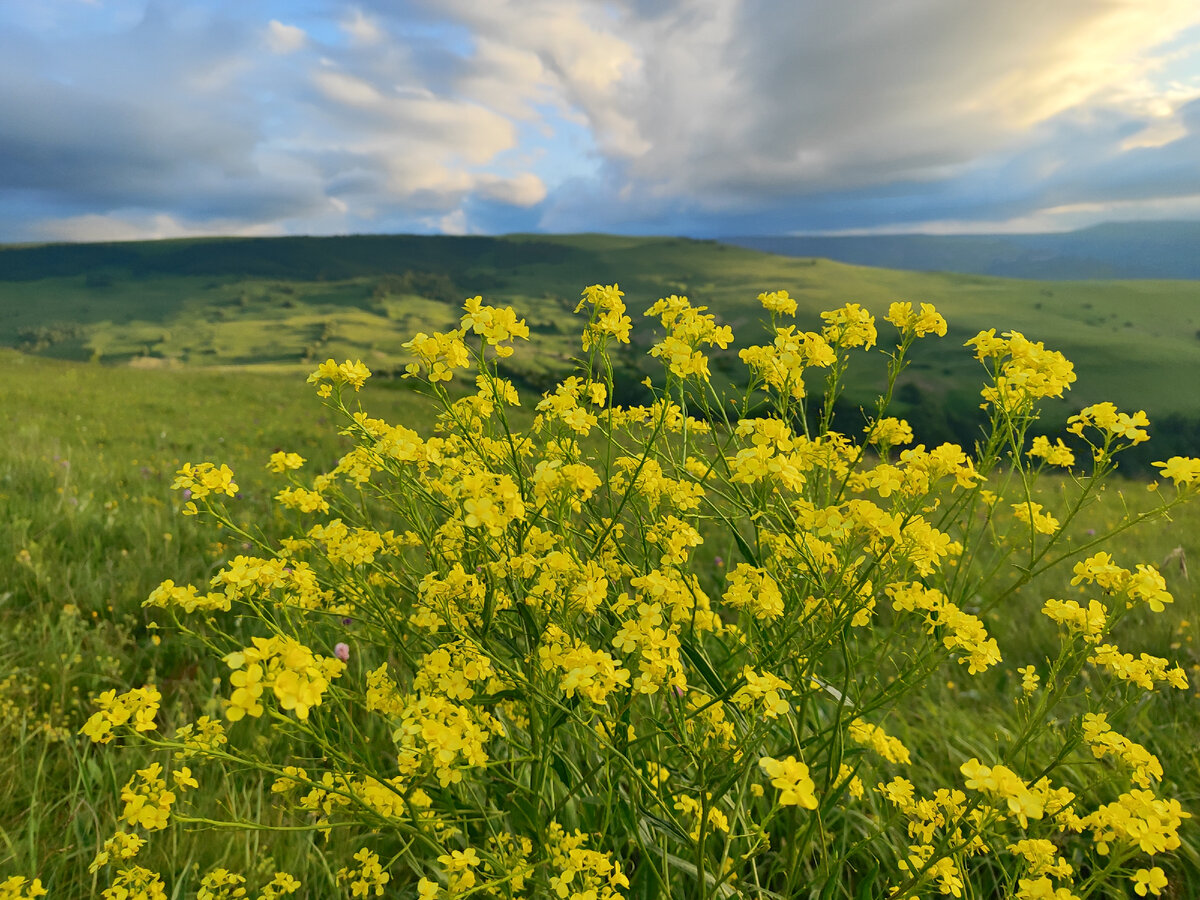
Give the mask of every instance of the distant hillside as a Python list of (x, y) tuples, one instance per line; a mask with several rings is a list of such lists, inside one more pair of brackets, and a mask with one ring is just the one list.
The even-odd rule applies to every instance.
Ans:
[(0, 245), (0, 281), (17, 281), (88, 274), (102, 277), (104, 273), (138, 277), (167, 274), (172, 276), (229, 275), (285, 278), (293, 280), (333, 280), (392, 273), (401, 265), (419, 264), (424, 270), (439, 271), (521, 266), (535, 263), (560, 262), (570, 257), (574, 249), (559, 242), (499, 241), (493, 238), (460, 237), (449, 240), (419, 236), (395, 235), (363, 235), (344, 237), (219, 238), (77, 244)]
[[(47, 357), (144, 367), (251, 366), (301, 371), (328, 357), (361, 358), (378, 373), (398, 373), (410, 359), (401, 345), (416, 332), (455, 328), (463, 298), (481, 294), (494, 303), (511, 304), (527, 319), (535, 340), (505, 364), (514, 379), (528, 391), (544, 391), (569, 369), (580, 352), (580, 319), (572, 314), (583, 286), (619, 282), (635, 323), (634, 342), (618, 359), (622, 403), (640, 399), (642, 377), (657, 364), (645, 356), (657, 330), (641, 313), (661, 296), (687, 294), (734, 328), (738, 344), (711, 360), (717, 381), (739, 383), (745, 372), (735, 350), (763, 340), (764, 313), (755, 297), (764, 290), (787, 289), (799, 301), (798, 327), (820, 329), (819, 312), (852, 300), (881, 315), (897, 299), (934, 302), (951, 323), (947, 338), (919, 342), (897, 392), (898, 413), (910, 418), (924, 441), (972, 441), (977, 433), (978, 393), (983, 372), (963, 343), (981, 329), (1018, 330), (1063, 352), (1075, 363), (1080, 380), (1067, 399), (1049, 403), (1043, 425), (1053, 429), (1084, 404), (1110, 399), (1123, 408), (1145, 408), (1156, 420), (1175, 415), (1176, 452), (1200, 452), (1200, 281), (1035, 281), (857, 266), (823, 259), (785, 257), (709, 241), (593, 235), (500, 237), (375, 236), (185, 240), (126, 243), (0, 247), (0, 344)], [(857, 364), (843, 428), (854, 428), (884, 375), (884, 357), (876, 351)], [(891, 327), (879, 321), (881, 349), (892, 338)]]
[(943, 271), (1042, 280), (1103, 279), (1200, 279), (1200, 222), (1144, 222), (1140, 223), (1108, 223), (1073, 232), (1050, 234), (981, 235), (938, 236), (917, 234), (837, 237), (773, 236), (729, 237), (725, 242), (776, 254), (800, 257), (822, 257), (855, 264), (918, 271)]

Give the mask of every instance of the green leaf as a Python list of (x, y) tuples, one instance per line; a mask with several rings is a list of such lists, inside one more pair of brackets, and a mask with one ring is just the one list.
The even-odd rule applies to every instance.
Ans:
[(719, 676), (697, 645), (691, 641), (685, 640), (681, 642), (681, 648), (688, 660), (697, 670), (714, 695), (720, 697), (725, 696), (727, 689)]
[[(715, 891), (716, 896), (723, 897), (735, 897), (737, 893), (733, 886), (728, 883), (716, 884), (717, 880), (714, 874), (706, 870), (704, 877), (706, 886)], [(694, 881), (698, 876), (698, 869), (693, 863), (673, 855), (666, 853), (666, 859), (669, 865), (689, 875)]]
[(745, 561), (752, 566), (758, 567), (758, 556), (741, 534), (735, 523), (729, 522), (729, 529)]
[(692, 843), (690, 835), (680, 829), (675, 823), (644, 810), (642, 816), (643, 825), (648, 825), (661, 834), (665, 835), (675, 841), (680, 842), (686, 845)]

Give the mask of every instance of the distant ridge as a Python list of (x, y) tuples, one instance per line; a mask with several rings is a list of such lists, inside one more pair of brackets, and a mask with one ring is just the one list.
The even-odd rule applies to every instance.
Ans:
[(154, 275), (191, 276), (238, 276), (323, 281), (394, 273), (398, 266), (418, 259), (427, 270), (450, 270), (468, 260), (475, 266), (484, 267), (501, 263), (506, 267), (561, 261), (574, 251), (560, 242), (529, 240), (511, 241), (490, 237), (453, 237), (406, 235), (354, 235), (328, 237), (196, 238), (127, 242), (0, 245), (0, 281), (25, 281), (51, 277), (67, 277), (112, 270), (134, 277)]
[(1200, 279), (1200, 221), (1160, 221), (1156, 222), (1104, 223), (1074, 232), (1043, 234), (954, 235), (776, 236), (742, 236), (721, 238), (726, 243), (787, 256), (827, 258), (847, 263), (913, 271), (937, 271), (1045, 280), (1120, 279)]
[[(467, 260), (472, 267), (513, 269), (530, 264), (565, 264), (586, 259), (596, 247), (632, 243), (663, 248), (698, 243), (672, 238), (633, 238), (614, 235), (570, 235), (529, 234), (498, 236), (353, 235), (337, 237), (210, 238), (120, 242), (0, 245), (0, 282), (76, 276), (108, 270), (136, 277), (155, 275), (239, 276), (320, 280), (380, 275), (395, 271), (398, 261), (430, 271), (458, 270)], [(742, 236), (720, 238), (723, 243), (782, 256), (829, 259), (850, 264), (909, 271), (942, 272), (1043, 280), (1128, 279), (1200, 279), (1200, 222), (1107, 223), (1068, 233), (980, 235)]]

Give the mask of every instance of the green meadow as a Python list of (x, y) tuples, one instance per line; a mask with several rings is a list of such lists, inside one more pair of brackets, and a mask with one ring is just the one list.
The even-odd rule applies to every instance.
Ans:
[[(1150, 445), (1149, 459), (1200, 451), (1191, 441), (1200, 410), (1200, 283), (1179, 281), (1039, 282), (895, 271), (775, 256), (709, 242), (598, 236), (500, 238), (353, 238), (159, 242), (146, 244), (0, 248), (0, 363), (7, 376), (0, 418), (0, 754), (7, 782), (0, 794), (0, 875), (38, 875), (54, 897), (96, 897), (105, 884), (87, 867), (117, 818), (121, 786), (152, 754), (98, 748), (78, 734), (98, 691), (157, 682), (171, 725), (218, 710), (220, 668), (158, 625), (141, 603), (163, 579), (201, 584), (243, 548), (236, 539), (179, 514), (180, 498), (169, 486), (182, 462), (227, 462), (237, 475), (239, 524), (269, 536), (287, 527), (269, 500), (283, 483), (264, 468), (273, 450), (298, 451), (322, 472), (349, 447), (303, 378), (321, 360), (360, 358), (380, 374), (361, 394), (371, 415), (409, 424), (428, 421), (428, 405), (398, 375), (410, 358), (401, 345), (416, 332), (454, 328), (462, 297), (480, 294), (496, 305), (512, 304), (528, 321), (537, 350), (518, 351), (509, 366), (528, 408), (578, 355), (580, 322), (571, 315), (583, 285), (619, 282), (635, 320), (634, 346), (621, 357), (620, 377), (634, 397), (655, 329), (639, 313), (662, 295), (686, 294), (732, 326), (739, 344), (713, 357), (714, 375), (731, 383), (741, 377), (735, 349), (758, 341), (761, 291), (787, 289), (798, 301), (801, 330), (819, 330), (818, 311), (856, 301), (881, 316), (891, 301), (933, 302), (951, 324), (947, 338), (921, 341), (898, 394), (898, 412), (910, 414), (931, 440), (970, 435), (982, 371), (963, 342), (981, 329), (1018, 330), (1073, 360), (1079, 381), (1044, 417), (1049, 431), (1086, 404), (1108, 399), (1172, 426)], [(1147, 695), (1131, 718), (1168, 773), (1161, 790), (1200, 815), (1200, 648), (1193, 640), (1200, 618), (1200, 503), (1168, 519), (1152, 520), (1118, 537), (1119, 561), (1160, 563), (1176, 602), (1159, 616), (1138, 612), (1139, 649), (1178, 660), (1194, 683), (1192, 691)], [(311, 897), (333, 896), (337, 882), (325, 859), (335, 855), (310, 832), (288, 830), (273, 812), (269, 786), (234, 771), (205, 797), (210, 818), (254, 818), (265, 827), (248, 835), (177, 822), (155, 837), (139, 861), (170, 876), (171, 897), (193, 897), (202, 871), (216, 864), (248, 872), (277, 865), (302, 878)], [(946, 671), (910, 710), (902, 736), (915, 755), (944, 762), (946, 771), (1009, 727), (1009, 712), (970, 684), (964, 671)], [(1012, 666), (1037, 662), (1053, 652), (1054, 628), (1035, 614), (1047, 596), (1082, 596), (1061, 573), (1023, 588), (986, 622)], [(1131, 468), (1071, 525), (1077, 547), (1127, 512), (1150, 508), (1145, 475)], [(1200, 896), (1200, 824), (1185, 827), (1183, 848), (1163, 863), (1180, 897)], [(703, 586), (717, 592), (735, 548), (704, 544), (696, 556)], [(862, 427), (858, 409), (880, 385), (866, 375), (852, 385), (846, 431)], [(1069, 480), (1059, 476), (1044, 488), (1048, 507)]]
[[(812, 323), (820, 310), (855, 301), (881, 314), (893, 299), (932, 302), (947, 316), (952, 333), (936, 347), (920, 348), (907, 378), (916, 390), (942, 399), (973, 383), (979, 367), (957, 346), (983, 328), (1016, 329), (1073, 359), (1081, 379), (1063, 410), (1103, 399), (1156, 414), (1199, 418), (1200, 361), (1200, 284), (1186, 281), (1034, 281), (876, 269), (816, 259), (786, 258), (707, 241), (591, 235), (554, 237), (538, 235), (490, 238), (370, 237), (191, 240), (70, 247), (12, 247), (0, 249), (0, 344), (55, 358), (141, 366), (245, 366), (294, 370), (329, 357), (359, 357), (376, 370), (393, 370), (409, 360), (401, 345), (415, 332), (450, 328), (463, 297), (480, 294), (489, 302), (514, 305), (537, 336), (538, 350), (514, 367), (529, 387), (540, 388), (565, 369), (578, 347), (571, 315), (583, 284), (619, 283), (635, 316), (658, 298), (675, 292), (709, 306), (732, 327), (742, 345), (753, 342), (762, 313), (755, 299), (760, 291), (787, 289), (800, 303), (799, 321)], [(640, 346), (648, 346), (653, 329), (643, 328)]]

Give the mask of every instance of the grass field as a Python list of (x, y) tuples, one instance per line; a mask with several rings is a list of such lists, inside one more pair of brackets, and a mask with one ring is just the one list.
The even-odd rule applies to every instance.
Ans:
[[(56, 897), (94, 896), (99, 888), (87, 865), (115, 819), (120, 785), (148, 757), (142, 750), (102, 754), (76, 733), (90, 712), (87, 696), (109, 688), (157, 681), (177, 722), (216, 705), (206, 679), (222, 674), (175, 639), (162, 639), (141, 603), (163, 578), (200, 583), (242, 547), (178, 514), (179, 499), (168, 487), (182, 461), (226, 461), (238, 475), (241, 520), (270, 534), (281, 526), (268, 501), (278, 484), (263, 468), (272, 450), (298, 450), (320, 471), (346, 449), (300, 374), (315, 360), (360, 356), (384, 370), (406, 361), (400, 345), (414, 330), (450, 327), (457, 311), (444, 292), (479, 293), (517, 305), (547, 350), (532, 362), (513, 357), (528, 386), (543, 383), (577, 351), (577, 325), (566, 316), (583, 283), (620, 281), (635, 314), (663, 293), (684, 292), (709, 305), (748, 343), (761, 313), (754, 298), (760, 290), (785, 288), (801, 301), (801, 327), (816, 328), (815, 311), (854, 300), (880, 313), (892, 299), (935, 302), (951, 322), (951, 336), (918, 356), (909, 376), (929, 397), (978, 383), (977, 363), (959, 345), (976, 330), (1000, 323), (1064, 351), (1081, 376), (1069, 408), (1103, 398), (1158, 414), (1200, 415), (1200, 396), (1174, 386), (1200, 383), (1198, 285), (1186, 282), (1038, 283), (892, 272), (819, 261), (787, 260), (707, 243), (592, 237), (538, 238), (498, 240), (483, 264), (468, 265), (449, 248), (396, 260), (393, 271), (423, 273), (405, 278), (381, 272), (316, 280), (230, 273), (168, 274), (105, 263), (61, 278), (11, 278), (0, 250), (0, 340), (31, 352), (0, 351), (7, 382), (0, 447), (0, 756), (14, 775), (0, 799), (0, 880), (12, 873), (38, 874)], [(173, 873), (174, 897), (194, 896), (198, 870), (219, 863), (249, 871), (275, 861), (303, 879), (314, 897), (333, 895), (336, 879), (306, 832), (230, 834), (176, 824), (156, 839), (146, 864)], [(910, 710), (903, 737), (916, 754), (951, 763), (1007, 724), (1008, 714), (950, 670)], [(1162, 790), (1200, 813), (1200, 693), (1149, 696), (1134, 714), (1168, 774)], [(1139, 624), (1140, 649), (1176, 659), (1200, 682), (1200, 648), (1192, 640), (1200, 618), (1200, 585), (1177, 564), (1165, 570), (1176, 604)], [(1035, 663), (1052, 650), (1053, 628), (1034, 614), (1044, 599), (1075, 591), (1061, 578), (1034, 584), (988, 618), (1007, 660)], [(1121, 562), (1161, 562), (1175, 549), (1200, 570), (1200, 509), (1195, 504), (1171, 521), (1153, 522), (1120, 538)], [(235, 814), (278, 825), (265, 786), (233, 774), (206, 801), (214, 818)], [(1078, 542), (1149, 500), (1143, 482), (1116, 482), (1076, 524)], [(427, 409), (404, 381), (369, 383), (362, 400), (371, 413), (394, 422), (421, 423)], [(1174, 884), (1200, 886), (1200, 828), (1193, 822), (1168, 870)], [(715, 589), (732, 548), (705, 545), (697, 554), (703, 583)], [(521, 264), (505, 268), (508, 244)], [(348, 274), (327, 260), (325, 275)], [(178, 242), (180, 252), (206, 242)], [(1009, 693), (1012, 685), (982, 682)]]
[[(87, 696), (111, 687), (157, 681), (179, 721), (213, 705), (203, 677), (221, 674), (170, 637), (160, 641), (140, 603), (164, 577), (200, 582), (241, 548), (180, 515), (168, 484), (180, 461), (207, 459), (228, 461), (238, 475), (245, 521), (272, 530), (267, 498), (273, 487), (262, 463), (271, 450), (298, 448), (318, 466), (331, 464), (342, 449), (310, 390), (298, 377), (258, 372), (144, 371), (47, 360), (9, 352), (1, 357), (10, 379), (0, 463), (0, 586), (0, 743), (16, 774), (0, 802), (0, 874), (37, 872), (58, 896), (90, 896), (99, 889), (86, 868), (117, 812), (116, 797), (128, 773), (151, 758), (144, 751), (100, 752), (75, 733), (90, 712)], [(226, 834), (176, 825), (157, 839), (146, 864), (174, 873), (177, 897), (194, 890), (198, 872), (218, 863), (249, 872), (273, 860), (310, 884), (336, 888), (310, 835), (289, 833)], [(1005, 729), (1007, 713), (996, 709), (954, 670), (928, 686), (901, 734), (914, 752), (950, 763), (990, 729)], [(1136, 714), (1170, 776), (1162, 788), (1195, 809), (1200, 799), (1200, 758), (1193, 736), (1200, 727), (1200, 694), (1150, 696)], [(1141, 648), (1176, 659), (1200, 676), (1200, 649), (1192, 641), (1200, 618), (1200, 589), (1176, 567), (1166, 571), (1177, 602), (1164, 616), (1145, 617)], [(1034, 585), (988, 621), (1008, 659), (1035, 662), (1053, 649), (1052, 627), (1027, 624), (1041, 597), (1069, 595), (1065, 580)], [(1200, 560), (1200, 509), (1192, 508), (1174, 521), (1150, 524), (1122, 538), (1122, 559), (1159, 561), (1177, 546), (1190, 561)], [(248, 816), (272, 825), (271, 797), (262, 784), (231, 776), (208, 800), (212, 817)], [(1117, 482), (1078, 524), (1079, 540), (1114, 521), (1124, 508), (1148, 505), (1143, 484)], [(393, 421), (416, 421), (425, 411), (409, 391), (375, 387), (363, 396), (368, 409)], [(1169, 871), (1175, 880), (1200, 878), (1200, 838), (1193, 827)], [(714, 589), (723, 573), (716, 559), (734, 548), (703, 546), (698, 557), (704, 583)], [(313, 434), (327, 436), (314, 447)]]
[[(179, 465), (186, 460), (224, 459), (238, 472), (244, 521), (272, 530), (269, 496), (276, 488), (263, 465), (272, 449), (303, 446), (314, 465), (330, 466), (345, 449), (303, 379), (250, 372), (151, 372), (59, 362), (5, 351), (0, 360), (10, 377), (2, 423), (6, 437), (0, 450), (0, 754), (8, 779), (0, 801), (0, 879), (13, 872), (36, 871), (62, 897), (98, 894), (87, 868), (115, 813), (118, 790), (142, 754), (129, 754), (114, 772), (112, 755), (97, 753), (77, 736), (93, 693), (137, 681), (162, 683), (178, 715), (206, 698), (193, 687), (197, 662), (176, 640), (159, 641), (141, 602), (166, 577), (207, 580), (217, 562), (244, 550), (178, 514), (179, 497), (168, 488)], [(164, 848), (160, 861), (185, 875), (191, 858), (208, 865), (225, 855), (250, 869), (259, 859), (258, 841), (187, 840)], [(270, 801), (264, 789), (234, 782), (213, 798), (212, 811), (245, 810), (245, 804)], [(396, 421), (414, 417), (416, 407), (408, 391), (380, 390), (369, 394), (372, 408)], [(279, 846), (293, 856), (304, 855), (297, 845), (284, 842)], [(314, 445), (314, 433), (328, 438)]]

